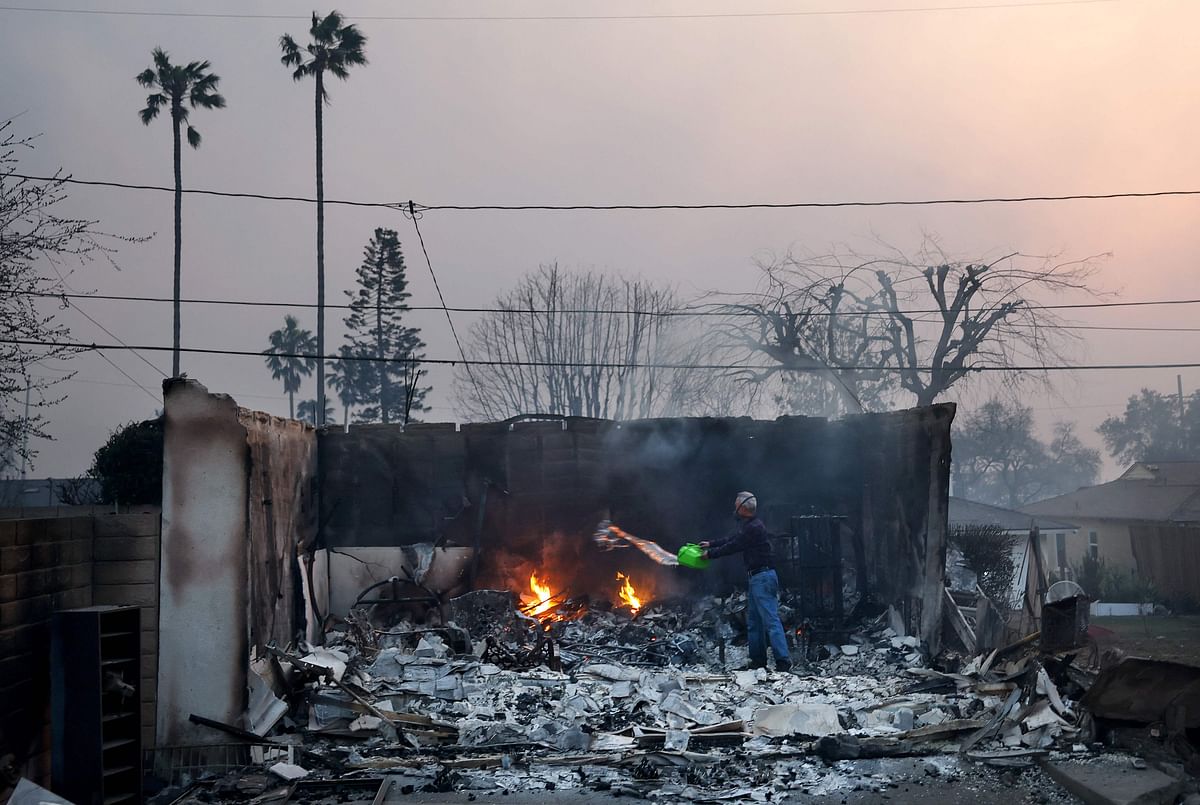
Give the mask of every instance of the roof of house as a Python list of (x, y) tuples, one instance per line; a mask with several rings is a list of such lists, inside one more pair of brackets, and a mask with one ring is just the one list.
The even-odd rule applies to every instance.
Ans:
[(1139, 462), (1131, 466), (1116, 480), (1030, 504), (1021, 509), (1027, 513), (1060, 517), (1165, 522), (1200, 522), (1200, 462)]
[(958, 525), (995, 525), (1007, 531), (1028, 532), (1035, 523), (1041, 530), (1076, 530), (1078, 526), (1066, 522), (1050, 519), (1042, 515), (1034, 516), (1029, 513), (968, 500), (963, 498), (950, 496), (948, 508), (948, 522), (951, 526)]

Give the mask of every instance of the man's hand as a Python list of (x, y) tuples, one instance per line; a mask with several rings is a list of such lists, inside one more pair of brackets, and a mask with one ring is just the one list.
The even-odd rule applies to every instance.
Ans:
[(712, 545), (709, 541), (702, 541), (697, 543), (699, 548), (706, 550)]

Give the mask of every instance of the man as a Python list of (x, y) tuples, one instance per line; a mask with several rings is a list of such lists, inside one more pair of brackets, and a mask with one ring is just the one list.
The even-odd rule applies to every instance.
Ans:
[(737, 494), (735, 502), (735, 516), (740, 522), (740, 528), (733, 536), (720, 540), (699, 543), (706, 558), (713, 559), (741, 552), (748, 575), (747, 620), (750, 661), (749, 668), (765, 668), (767, 664), (767, 648), (768, 642), (775, 657), (776, 671), (789, 671), (792, 667), (784, 629), (778, 614), (778, 599), (779, 585), (773, 562), (772, 550), (764, 524), (756, 517), (757, 499), (752, 493), (743, 491)]

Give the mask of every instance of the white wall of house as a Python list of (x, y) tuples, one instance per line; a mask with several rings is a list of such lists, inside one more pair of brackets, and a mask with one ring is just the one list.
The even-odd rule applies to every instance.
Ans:
[(237, 725), (244, 708), (248, 658), (247, 488), (248, 452), (245, 429), (238, 422), (236, 403), (229, 397), (211, 394), (196, 381), (173, 380), (165, 391), (164, 472), (160, 578), (157, 740), (163, 746), (209, 743), (226, 739), (211, 729), (189, 723), (192, 713)]
[(1070, 569), (1078, 566), (1086, 555), (1095, 555), (1104, 560), (1109, 567), (1136, 572), (1137, 566), (1133, 555), (1128, 524), (1120, 521), (1103, 520), (1072, 517), (1072, 523), (1078, 525), (1078, 531), (1048, 529), (1041, 531), (1041, 544), (1043, 559), (1048, 570), (1071, 578)]

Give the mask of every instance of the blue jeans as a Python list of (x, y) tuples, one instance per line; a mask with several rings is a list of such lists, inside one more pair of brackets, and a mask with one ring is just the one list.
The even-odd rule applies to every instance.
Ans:
[(767, 658), (766, 649), (768, 642), (778, 664), (790, 661), (785, 632), (778, 613), (778, 602), (779, 584), (776, 572), (772, 569), (750, 576), (748, 582), (747, 617), (749, 655), (752, 663), (765, 665)]

